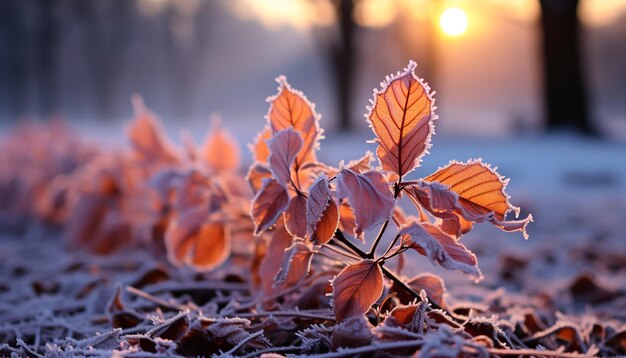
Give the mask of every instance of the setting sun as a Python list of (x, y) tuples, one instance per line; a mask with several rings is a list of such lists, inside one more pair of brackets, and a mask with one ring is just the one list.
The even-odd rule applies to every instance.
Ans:
[(448, 8), (441, 15), (439, 23), (443, 32), (451, 36), (458, 36), (462, 34), (466, 31), (468, 23), (468, 19), (466, 14), (464, 10), (460, 8)]

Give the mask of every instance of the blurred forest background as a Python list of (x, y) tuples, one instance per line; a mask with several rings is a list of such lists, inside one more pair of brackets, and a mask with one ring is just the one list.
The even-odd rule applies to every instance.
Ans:
[[(608, 137), (626, 140), (626, 0), (232, 0), (228, 1), (176, 0), (0, 0), (0, 127), (10, 126), (19, 118), (43, 119), (60, 115), (79, 127), (118, 123), (131, 117), (130, 94), (140, 92), (148, 103), (171, 128), (205, 126), (211, 113), (220, 112), (228, 127), (247, 140), (262, 126), (267, 107), (264, 98), (275, 93), (274, 77), (285, 73), (294, 87), (304, 91), (323, 115), (322, 124), (329, 131), (365, 128), (362, 118), (372, 90), (383, 76), (404, 67), (410, 58), (418, 62), (418, 71), (437, 92), (440, 117), (437, 132), (450, 135), (507, 136), (541, 132), (547, 128), (569, 127), (586, 134), (600, 133)], [(462, 9), (468, 26), (455, 35), (448, 34), (440, 16), (451, 7)]]

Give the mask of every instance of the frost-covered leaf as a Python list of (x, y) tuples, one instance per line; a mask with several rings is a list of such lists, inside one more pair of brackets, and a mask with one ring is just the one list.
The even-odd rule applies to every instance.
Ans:
[(268, 296), (272, 293), (273, 290), (274, 278), (280, 269), (282, 264), (285, 250), (292, 245), (293, 239), (291, 235), (286, 230), (283, 225), (279, 223), (273, 231), (266, 233), (271, 236), (270, 238), (266, 254), (261, 263), (259, 269), (259, 273), (261, 280), (261, 286), (264, 294)]
[(208, 167), (218, 172), (225, 171), (234, 171), (238, 169), (240, 165), (240, 157), (239, 146), (227, 130), (222, 127), (221, 117), (215, 116), (213, 120), (211, 131), (206, 138), (202, 147), (202, 158)]
[(252, 189), (255, 194), (261, 189), (264, 179), (272, 177), (271, 171), (264, 165), (260, 163), (254, 163), (249, 169), (246, 176), (246, 180)]
[(188, 313), (181, 313), (159, 324), (146, 332), (146, 335), (153, 338), (157, 338), (167, 339), (173, 341), (177, 341), (187, 333), (189, 329), (190, 323), (190, 318)]
[(173, 145), (165, 135), (157, 117), (146, 108), (142, 98), (138, 95), (134, 95), (132, 100), (135, 111), (135, 117), (127, 130), (127, 134), (134, 150), (141, 159), (148, 161), (176, 162), (180, 159)]
[[(450, 220), (455, 220), (455, 215), (471, 222), (482, 222), (487, 220), (504, 231), (522, 231), (524, 237), (528, 238), (526, 227), (532, 220), (531, 215), (521, 220), (506, 220), (507, 214), (512, 210), (518, 217), (520, 209), (511, 205), (505, 190), (508, 180), (499, 175), (496, 171), (480, 160), (473, 160), (465, 163), (453, 161), (426, 178), (423, 182), (413, 187), (414, 191), (408, 191), (409, 195), (415, 199), (425, 208), (437, 216), (443, 216)], [(467, 230), (468, 223), (457, 220), (459, 223), (452, 223), (462, 231)], [(448, 191), (440, 185), (445, 185)]]
[(447, 235), (435, 226), (427, 223), (412, 223), (401, 229), (398, 234), (402, 237), (403, 246), (409, 247), (421, 254), (429, 258), (433, 264), (438, 264), (447, 269), (454, 270), (458, 270), (471, 275), (476, 278), (481, 278), (481, 273), (477, 266), (476, 256), (472, 253), (463, 245), (457, 242), (451, 237)]
[(416, 76), (414, 72), (417, 63), (411, 61), (402, 73), (387, 77), (380, 90), (375, 90), (371, 108), (367, 107), (370, 112), (366, 115), (377, 138), (375, 140), (378, 144), (377, 153), (383, 169), (394, 173), (402, 177), (417, 167), (421, 158), (431, 146), (431, 137), (434, 132), (433, 120), (436, 119), (434, 101), (429, 86)]
[(267, 118), (271, 129), (274, 134), (285, 129), (292, 128), (300, 133), (303, 141), (302, 151), (298, 155), (296, 161), (296, 166), (300, 166), (308, 162), (316, 162), (315, 152), (317, 149), (323, 131), (318, 126), (319, 115), (315, 113), (314, 106), (301, 92), (291, 88), (284, 76), (279, 76), (276, 81), (279, 83), (278, 92), (275, 96), (270, 97), (266, 100), (271, 103)]
[(298, 194), (290, 199), (290, 201), (284, 216), (286, 229), (293, 236), (304, 238), (307, 232), (307, 199), (305, 196)]
[(354, 211), (356, 227), (355, 228), (355, 236), (361, 237), (364, 231), (384, 222), (391, 217), (395, 204), (395, 200), (389, 188), (388, 184), (381, 173), (377, 171), (371, 171), (361, 174), (355, 172), (344, 168), (337, 175), (337, 193), (340, 198), (347, 197)]
[(423, 289), (426, 293), (429, 299), (435, 303), (440, 307), (445, 308), (444, 295), (446, 293), (446, 289), (443, 280), (439, 276), (432, 274), (426, 274), (418, 275), (410, 279), (406, 284), (418, 293)]
[(347, 266), (332, 280), (333, 292), (333, 305), (337, 321), (341, 321), (347, 318), (358, 316), (365, 314), (370, 308), (381, 296), (383, 289), (383, 280), (382, 271), (378, 262), (371, 260), (363, 260)]
[(311, 241), (317, 244), (323, 244), (329, 241), (333, 236), (338, 224), (339, 216), (339, 212), (337, 206), (332, 198), (330, 193), (328, 179), (324, 173), (309, 187), (309, 195), (306, 208), (307, 234)]
[(274, 285), (277, 287), (291, 287), (297, 284), (308, 275), (313, 253), (310, 246), (301, 241), (295, 241), (293, 245), (286, 249), (283, 256), (282, 264), (278, 272), (274, 278)]
[(255, 226), (254, 234), (258, 235), (273, 225), (279, 217), (286, 209), (289, 203), (289, 197), (287, 189), (274, 178), (263, 179), (263, 184), (260, 190), (256, 195), (252, 202), (251, 213)]
[(349, 347), (362, 347), (371, 344), (374, 339), (374, 335), (372, 332), (372, 326), (364, 315), (358, 315), (360, 316), (351, 317), (339, 323), (332, 332), (331, 340), (331, 344), (334, 349)]
[(200, 207), (189, 209), (179, 214), (170, 224), (165, 233), (165, 243), (169, 260), (173, 264), (179, 266), (185, 264), (199, 271), (205, 271), (210, 270), (222, 264), (228, 257), (230, 253), (230, 228), (221, 221), (210, 218), (206, 208)]
[(355, 216), (354, 211), (350, 205), (347, 201), (343, 201), (339, 206), (339, 229), (345, 233), (354, 234), (356, 227)]
[(249, 148), (253, 155), (255, 161), (261, 163), (266, 164), (268, 160), (270, 153), (269, 148), (267, 142), (272, 136), (272, 131), (270, 127), (266, 126), (257, 136), (252, 144), (249, 144)]
[(296, 157), (302, 148), (303, 143), (301, 135), (295, 130), (289, 128), (276, 133), (268, 143), (270, 152), (268, 161), (269, 163), (269, 167), (277, 181), (283, 185), (288, 185), (290, 182), (292, 166)]

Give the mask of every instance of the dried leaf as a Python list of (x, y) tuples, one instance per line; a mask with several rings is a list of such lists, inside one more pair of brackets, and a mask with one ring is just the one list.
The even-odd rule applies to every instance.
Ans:
[(127, 130), (127, 134), (132, 145), (137, 154), (142, 160), (151, 161), (159, 161), (171, 163), (179, 161), (179, 157), (173, 145), (163, 133), (163, 130), (156, 115), (149, 111), (146, 107), (140, 95), (133, 95), (132, 100), (135, 111), (135, 117)]
[(396, 76), (388, 76), (382, 84), (382, 89), (374, 91), (374, 99), (367, 115), (370, 125), (377, 137), (374, 141), (379, 144), (377, 153), (383, 169), (395, 173), (401, 178), (418, 166), (421, 159), (431, 146), (431, 138), (434, 133), (433, 119), (436, 119), (434, 101), (429, 86), (415, 75), (416, 62), (411, 61), (402, 73), (398, 72)]
[(284, 217), (286, 230), (293, 236), (304, 238), (307, 233), (307, 198), (304, 196), (299, 194), (291, 198), (285, 213)]
[(338, 324), (333, 331), (331, 338), (331, 344), (334, 349), (354, 347), (362, 347), (371, 344), (374, 339), (374, 335), (372, 332), (372, 326), (364, 316), (355, 316), (347, 319)]
[(268, 143), (270, 151), (269, 160), (269, 168), (278, 182), (285, 186), (289, 184), (291, 180), (291, 176), (292, 166), (296, 157), (302, 148), (303, 142), (301, 136), (297, 131), (289, 128), (276, 133)]
[(229, 132), (222, 127), (222, 122), (220, 116), (214, 116), (211, 131), (206, 138), (203, 146), (201, 156), (210, 168), (217, 172), (228, 171), (234, 171), (238, 169), (240, 165), (240, 156), (239, 145), (232, 137)]
[(266, 164), (270, 155), (270, 151), (268, 147), (267, 142), (272, 136), (272, 131), (270, 127), (266, 126), (256, 137), (253, 144), (249, 144), (248, 146), (253, 155), (255, 161), (261, 163)]
[(264, 179), (262, 187), (253, 200), (251, 209), (251, 213), (255, 226), (254, 234), (257, 235), (266, 230), (273, 225), (282, 213), (286, 210), (289, 203), (289, 196), (286, 188), (275, 179), (271, 178), (269, 179)]
[(300, 133), (303, 140), (302, 150), (298, 155), (296, 159), (296, 166), (298, 167), (308, 162), (316, 162), (315, 152), (319, 146), (318, 142), (322, 135), (322, 131), (319, 127), (318, 122), (320, 116), (315, 113), (314, 106), (301, 92), (291, 88), (284, 76), (281, 76), (276, 79), (279, 84), (278, 93), (274, 96), (268, 98), (267, 101), (271, 103), (267, 118), (271, 129), (274, 134), (285, 129), (292, 128)]
[(438, 264), (447, 269), (453, 270), (455, 269), (471, 275), (479, 280), (482, 275), (477, 266), (476, 256), (472, 253), (463, 245), (457, 242), (451, 237), (444, 233), (435, 226), (425, 223), (412, 223), (400, 230), (398, 234), (402, 237), (403, 242), (403, 246), (410, 247), (419, 253), (429, 258), (433, 264)]
[(361, 237), (364, 231), (384, 222), (392, 216), (395, 204), (395, 200), (389, 188), (388, 184), (381, 173), (377, 171), (372, 171), (361, 174), (355, 172), (344, 168), (337, 175), (337, 193), (340, 198), (347, 197), (354, 211), (356, 224), (355, 233), (356, 237)]
[(280, 224), (272, 231), (268, 233), (271, 237), (267, 248), (267, 252), (260, 265), (259, 270), (263, 292), (268, 297), (273, 291), (274, 278), (281, 267), (285, 250), (292, 245), (293, 239), (291, 235), (286, 230), (282, 224)]
[(406, 284), (417, 292), (424, 290), (426, 293), (429, 299), (435, 303), (440, 307), (445, 308), (446, 306), (445, 302), (443, 298), (446, 290), (443, 280), (439, 276), (432, 274), (426, 274), (418, 275), (410, 279)]
[[(508, 180), (501, 176), (493, 169), (479, 159), (462, 163), (454, 161), (424, 179), (427, 182), (435, 182), (445, 185), (452, 194), (458, 198), (452, 202), (452, 197), (439, 186), (426, 183), (421, 184), (421, 187), (429, 198), (429, 204), (422, 200), (427, 210), (436, 213), (444, 212), (457, 214), (468, 221), (481, 222), (488, 220), (496, 226), (505, 231), (522, 231), (525, 238), (529, 238), (525, 227), (533, 220), (531, 215), (522, 220), (506, 221), (506, 215), (511, 211), (515, 212), (516, 218), (519, 214), (520, 209), (511, 205), (505, 190)], [(463, 227), (464, 223), (460, 222), (459, 227)]]
[(363, 260), (347, 266), (332, 280), (333, 290), (333, 305), (337, 321), (341, 321), (347, 318), (363, 315), (370, 309), (371, 305), (379, 299), (383, 290), (383, 280), (382, 271), (378, 262), (371, 260)]
[(189, 209), (184, 212), (179, 214), (170, 224), (165, 233), (165, 243), (169, 260), (173, 264), (179, 266), (183, 264), (189, 265), (198, 271), (208, 271), (222, 264), (228, 257), (230, 253), (230, 229), (220, 221), (210, 218), (207, 210), (203, 207)]
[(347, 201), (342, 201), (339, 207), (339, 228), (342, 232), (350, 234), (354, 233), (356, 228), (355, 215), (353, 209)]
[(249, 169), (246, 176), (246, 180), (249, 184), (255, 194), (260, 190), (262, 186), (263, 180), (272, 176), (271, 171), (267, 167), (260, 163), (254, 163)]
[(310, 246), (301, 241), (295, 241), (293, 245), (286, 249), (283, 256), (282, 264), (278, 272), (274, 278), (274, 287), (291, 287), (297, 284), (308, 275), (313, 253)]
[(332, 198), (330, 193), (328, 179), (324, 173), (309, 187), (309, 197), (307, 201), (306, 212), (306, 216), (307, 234), (311, 241), (319, 245), (326, 243), (332, 238), (337, 227), (339, 219), (339, 212), (337, 206)]

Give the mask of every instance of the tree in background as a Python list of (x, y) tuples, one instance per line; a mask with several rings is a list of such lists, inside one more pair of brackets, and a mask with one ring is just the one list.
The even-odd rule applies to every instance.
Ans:
[(540, 0), (541, 10), (541, 20), (544, 73), (545, 111), (547, 118), (547, 126), (549, 130), (564, 128), (569, 128), (586, 135), (598, 135), (597, 131), (592, 125), (590, 120), (586, 89), (583, 73), (581, 57), (580, 39), (581, 27), (577, 12), (580, 0)]

